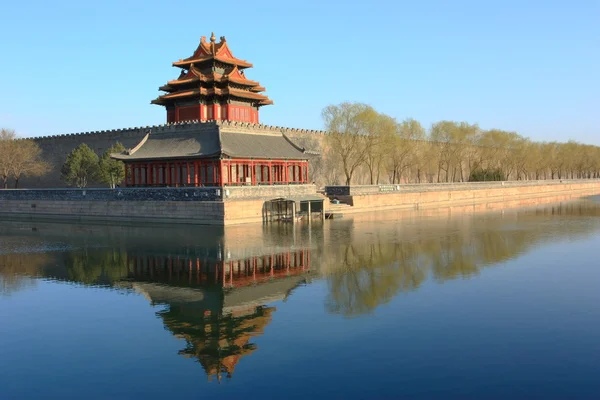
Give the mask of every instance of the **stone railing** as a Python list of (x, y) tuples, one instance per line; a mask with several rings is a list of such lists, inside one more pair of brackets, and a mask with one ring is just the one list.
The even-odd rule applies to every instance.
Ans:
[(316, 195), (316, 186), (311, 184), (302, 185), (245, 186), (215, 187), (191, 187), (169, 188), (158, 187), (154, 188), (124, 188), (110, 189), (106, 188), (64, 189), (14, 189), (0, 190), (0, 204), (4, 200), (40, 201), (44, 200), (81, 201), (212, 201), (258, 199), (293, 198)]
[(576, 184), (600, 184), (600, 180), (596, 179), (576, 179), (572, 180), (562, 179), (563, 180), (556, 179), (554, 180), (539, 180), (476, 182), (462, 182), (423, 184), (411, 184), (363, 185), (341, 186), (326, 186), (325, 189), (326, 196), (350, 196), (376, 194), (406, 192), (419, 192), (457, 190), (467, 190), (488, 189), (496, 187), (513, 187), (536, 186)]
[(261, 199), (292, 198), (307, 196), (314, 196), (317, 194), (315, 185), (311, 184), (302, 184), (300, 185), (246, 186), (231, 186), (223, 188), (223, 198), (226, 200)]
[(48, 200), (53, 201), (61, 200), (64, 201), (218, 201), (222, 200), (222, 189), (218, 187), (203, 187), (199, 188), (136, 188), (98, 189), (94, 188), (80, 189), (13, 189), (0, 190), (0, 205), (3, 200), (42, 201)]

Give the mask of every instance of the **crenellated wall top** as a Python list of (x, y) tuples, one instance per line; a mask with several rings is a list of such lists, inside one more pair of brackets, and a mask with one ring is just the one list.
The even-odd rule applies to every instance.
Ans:
[(217, 126), (225, 127), (229, 130), (238, 131), (268, 132), (275, 133), (281, 132), (287, 135), (326, 135), (326, 131), (277, 126), (235, 121), (206, 121), (192, 120), (156, 125), (133, 127), (118, 129), (93, 131), (42, 136), (38, 137), (24, 138), (37, 141), (58, 139), (61, 138), (70, 138), (80, 136), (105, 135), (139, 135), (140, 132), (147, 133), (150, 131), (154, 134), (167, 133), (177, 131), (181, 129), (189, 129), (196, 128), (200, 125), (204, 127)]

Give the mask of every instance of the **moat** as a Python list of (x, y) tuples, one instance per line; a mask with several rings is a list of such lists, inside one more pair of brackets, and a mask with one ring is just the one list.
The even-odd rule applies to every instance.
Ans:
[(594, 197), (513, 208), (497, 205), (489, 212), (474, 212), (471, 207), (415, 211), (387, 211), (307, 224), (256, 224), (225, 227), (152, 225), (62, 224), (51, 222), (0, 221), (0, 399), (54, 398), (172, 398), (197, 397), (234, 398), (522, 398), (595, 398), (600, 396), (600, 344), (600, 271), (597, 253), (600, 246), (600, 197)]

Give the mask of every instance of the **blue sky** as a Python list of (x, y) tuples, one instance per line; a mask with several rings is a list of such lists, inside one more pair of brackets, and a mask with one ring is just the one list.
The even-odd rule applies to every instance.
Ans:
[(179, 74), (172, 62), (192, 55), (202, 35), (226, 36), (234, 55), (255, 65), (246, 75), (262, 84), (275, 105), (261, 108), (261, 123), (301, 128), (322, 129), (321, 110), (327, 105), (347, 101), (365, 102), (398, 119), (413, 117), (428, 127), (435, 121), (447, 119), (479, 123), (481, 127), (514, 130), (535, 140), (575, 140), (600, 146), (600, 0), (545, 1), (425, 1), (270, 1), (180, 2), (123, 0), (95, 2), (69, 1), (4, 2), (2, 6), (0, 80), (4, 95), (0, 97), (0, 127), (13, 128), (25, 137), (165, 123), (165, 109), (149, 103), (159, 94), (158, 87)]

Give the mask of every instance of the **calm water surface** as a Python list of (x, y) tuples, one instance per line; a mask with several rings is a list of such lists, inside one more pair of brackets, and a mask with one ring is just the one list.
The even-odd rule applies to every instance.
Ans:
[(0, 221), (0, 399), (57, 398), (337, 398), (600, 398), (600, 202), (593, 198), (517, 208), (497, 208), (487, 212), (474, 212), (472, 208), (372, 214), (306, 225), (243, 226), (230, 228), (83, 225)]

